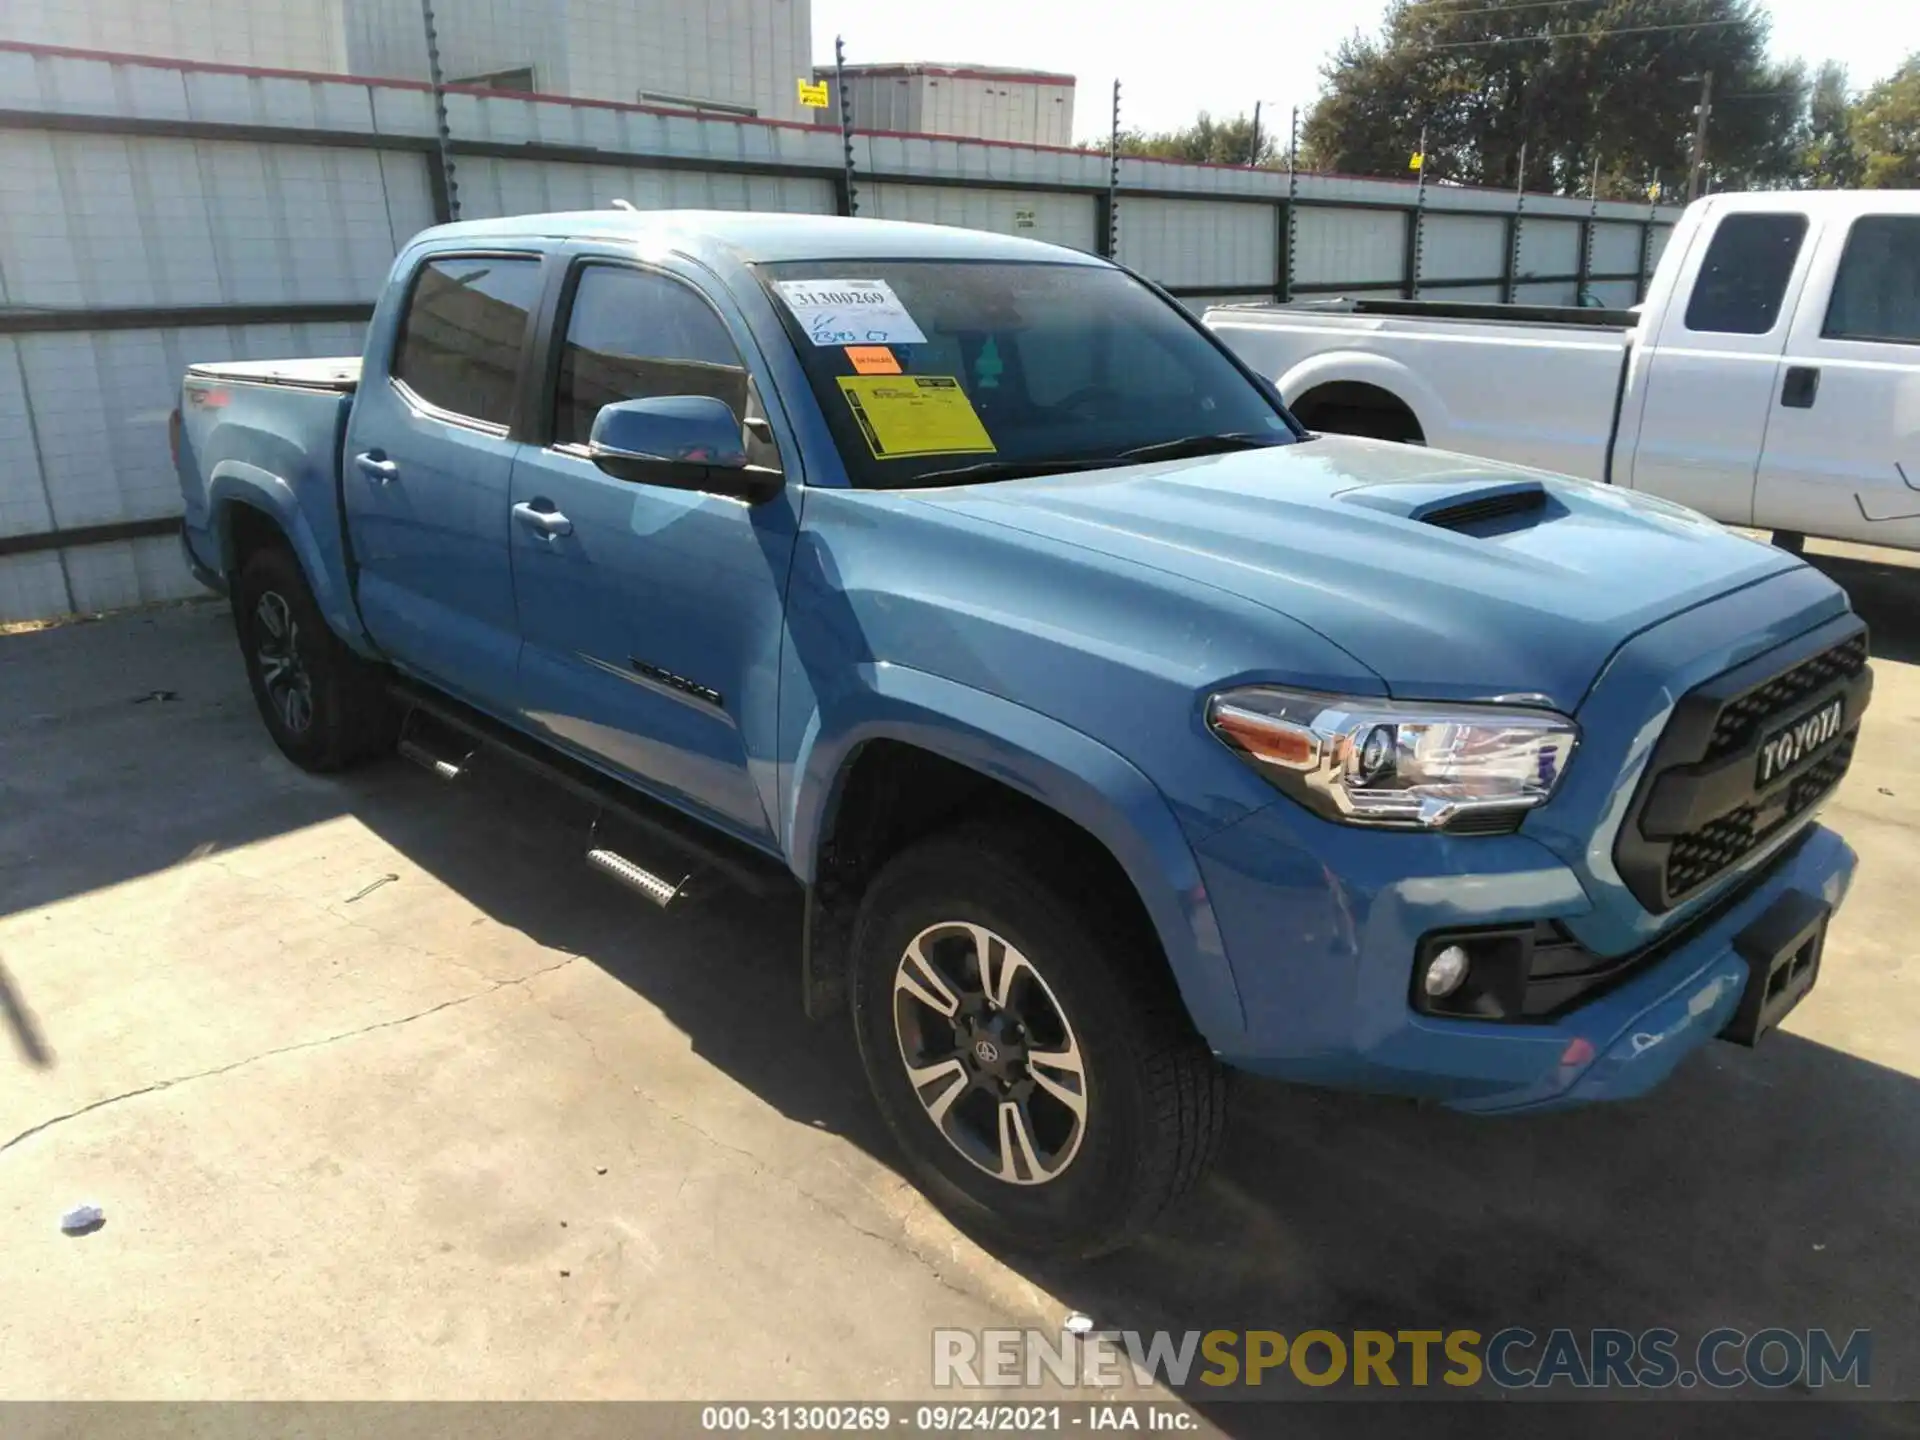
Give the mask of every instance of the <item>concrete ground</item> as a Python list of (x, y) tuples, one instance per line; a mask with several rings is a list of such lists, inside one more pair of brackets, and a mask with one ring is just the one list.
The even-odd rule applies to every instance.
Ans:
[[(1198, 1195), (1136, 1251), (1071, 1271), (992, 1256), (958, 1235), (895, 1174), (842, 1025), (810, 1026), (797, 1014), (795, 908), (718, 899), (662, 916), (581, 867), (576, 833), (521, 785), (446, 786), (397, 761), (336, 780), (305, 777), (277, 756), (252, 710), (224, 608), (205, 604), (0, 639), (0, 1366), (0, 1397), (898, 1397), (928, 1394), (932, 1327), (1050, 1324), (1076, 1308), (1114, 1326), (1201, 1328), (1625, 1327), (1874, 1329), (1874, 1394), (1916, 1395), (1912, 1276), (1920, 1272), (1920, 999), (1912, 956), (1920, 915), (1920, 573), (1898, 558), (1855, 551), (1821, 558), (1874, 622), (1878, 696), (1851, 777), (1827, 814), (1863, 855), (1858, 888), (1833, 930), (1820, 988), (1758, 1051), (1716, 1045), (1645, 1102), (1531, 1119), (1480, 1121), (1395, 1101), (1244, 1084), (1223, 1163)], [(83, 1199), (105, 1206), (106, 1227), (79, 1240), (58, 1233), (60, 1212)]]

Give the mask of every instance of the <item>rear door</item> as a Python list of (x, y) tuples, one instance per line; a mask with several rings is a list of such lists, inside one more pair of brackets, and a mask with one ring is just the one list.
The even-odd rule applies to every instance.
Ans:
[(382, 373), (365, 375), (352, 412), (345, 449), (344, 504), (358, 564), (358, 603), (370, 634), (394, 660), (485, 707), (501, 712), (513, 708), (519, 641), (508, 545), (508, 490), (514, 447), (509, 434), (542, 287), (542, 257), (535, 252), (436, 252), (415, 271)]
[(1698, 264), (1688, 255), (1692, 288), (1668, 308), (1647, 364), (1646, 397), (1631, 461), (1630, 486), (1690, 506), (1726, 523), (1752, 524), (1755, 481), (1773, 395), (1774, 379), (1811, 249), (1809, 216), (1783, 203), (1770, 209), (1729, 208), (1708, 233), (1694, 238), (1693, 248), (1705, 247)]
[(724, 399), (742, 422), (752, 463), (779, 468), (782, 457), (746, 355), (747, 329), (683, 274), (664, 268), (585, 255), (577, 259), (563, 291), (541, 393), (546, 395), (512, 475), (511, 551), (521, 636), (520, 689), (528, 717), (561, 743), (746, 839), (764, 840), (773, 834), (777, 683), (786, 583), (797, 531), (798, 485), (761, 504), (617, 479), (594, 466), (585, 446), (599, 408), (619, 400), (690, 393)]
[(1755, 525), (1900, 547), (1920, 547), (1920, 203), (1887, 197), (1884, 213), (1866, 213), (1829, 235), (1812, 275), (1778, 374), (1756, 494)]

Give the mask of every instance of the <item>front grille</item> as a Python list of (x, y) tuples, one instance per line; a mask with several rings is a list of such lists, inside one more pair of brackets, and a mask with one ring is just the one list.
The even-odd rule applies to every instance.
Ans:
[[(1702, 684), (1681, 698), (1652, 756), (1615, 843), (1614, 859), (1624, 883), (1651, 913), (1664, 913), (1738, 867), (1757, 851), (1797, 826), (1844, 778), (1854, 752), (1860, 718), (1871, 692), (1867, 633), (1858, 618), (1848, 615)], [(1838, 740), (1763, 787), (1759, 781), (1759, 752), (1766, 738), (1837, 698), (1844, 702)]]
[(1756, 740), (1766, 720), (1786, 717), (1803, 700), (1837, 682), (1852, 678), (1863, 670), (1867, 661), (1867, 638), (1864, 632), (1803, 662), (1728, 703), (1718, 715), (1704, 760), (1713, 760), (1731, 754)]
[(1770, 812), (1755, 804), (1745, 805), (1673, 840), (1666, 864), (1667, 892), (1677, 897), (1697, 890), (1734, 865), (1782, 828), (1789, 826), (1841, 782), (1849, 767), (1857, 739), (1857, 731), (1846, 734), (1837, 746), (1789, 784), (1784, 808), (1776, 801)]

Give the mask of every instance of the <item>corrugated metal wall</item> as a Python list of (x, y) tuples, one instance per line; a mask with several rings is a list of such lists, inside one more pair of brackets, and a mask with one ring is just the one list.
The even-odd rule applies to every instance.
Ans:
[(1294, 220), (1294, 277), (1298, 286), (1326, 287), (1335, 286), (1363, 287), (1371, 283), (1398, 282), (1405, 272), (1406, 234), (1410, 218), (1405, 211), (1327, 208), (1304, 210)]
[(1168, 286), (1182, 288), (1257, 286), (1273, 289), (1279, 273), (1279, 211), (1270, 205), (1135, 198), (1121, 201), (1121, 221), (1116, 258)]
[[(0, 93), (18, 113), (0, 132), (0, 622), (194, 594), (167, 527), (179, 504), (164, 437), (181, 370), (192, 361), (351, 353), (394, 254), (443, 204), (428, 91), (400, 83), (211, 70), (178, 63), (58, 54), (0, 43)], [(618, 197), (637, 205), (831, 212), (841, 208), (841, 145), (834, 130), (691, 116), (601, 103), (454, 92), (448, 98), (458, 191), (465, 216), (601, 206)], [(1176, 290), (1187, 305), (1317, 291), (1404, 293), (1413, 188), (1391, 182), (1125, 160), (1117, 203), (1118, 258)], [(1102, 252), (1106, 244), (1108, 160), (1098, 153), (921, 136), (855, 136), (859, 213), (995, 230)], [(1421, 280), (1462, 298), (1501, 298), (1513, 197), (1433, 187), (1425, 192), (1419, 251)], [(1520, 230), (1521, 298), (1571, 299), (1588, 206), (1530, 196)], [(1645, 207), (1603, 206), (1592, 230), (1594, 293), (1612, 301), (1636, 281)], [(1654, 225), (1648, 248), (1657, 256), (1671, 212)]]
[[(355, 63), (346, 45), (343, 6), (350, 0), (6, 0), (0, 7), (0, 39), (44, 45), (86, 48), (109, 44), (126, 51), (210, 63), (341, 72)], [(421, 30), (417, 0), (413, 7), (414, 31)]]
[(1091, 248), (1096, 207), (1093, 197), (1080, 195), (1034, 194), (1017, 190), (878, 182), (860, 189), (861, 214), (869, 217), (947, 225), (1005, 233), (1083, 249)]
[(832, 183), (823, 179), (718, 173), (688, 170), (502, 159), (479, 157), (457, 166), (464, 219), (554, 211), (607, 208), (614, 198), (624, 199), (641, 210), (674, 208), (771, 211), (834, 214), (836, 205)]
[[(1501, 273), (1508, 232), (1504, 217), (1483, 215), (1432, 215), (1423, 222), (1420, 269), (1422, 282), (1488, 278)], [(1449, 298), (1459, 298), (1453, 289), (1448, 289)]]

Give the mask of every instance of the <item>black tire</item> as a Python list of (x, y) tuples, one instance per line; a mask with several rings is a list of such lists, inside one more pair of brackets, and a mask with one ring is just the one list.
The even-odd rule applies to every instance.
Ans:
[(234, 620), (253, 694), (265, 725), (278, 748), (301, 769), (331, 773), (393, 748), (398, 722), (377, 668), (353, 653), (326, 624), (297, 560), (286, 549), (265, 546), (246, 560), (232, 590)]
[[(1089, 1258), (1131, 1242), (1200, 1178), (1216, 1152), (1227, 1114), (1228, 1076), (1192, 1028), (1154, 938), (1100, 890), (1099, 875), (1060, 858), (1073, 852), (1044, 827), (979, 825), (933, 836), (896, 857), (876, 878), (863, 898), (854, 936), (851, 1007), (860, 1053), (876, 1100), (920, 1188), (964, 1227), (1007, 1247), (1059, 1257)], [(1030, 1004), (989, 1012), (988, 1023), (1004, 1022), (1019, 1009), (1029, 1028), (1011, 1027), (1024, 1055), (1065, 1054), (1074, 1039), (1082, 1065), (1079, 1081), (1050, 1061), (1027, 1061), (1027, 1080), (997, 1080), (965, 1055), (979, 1029), (944, 1035), (953, 1052), (939, 1066), (960, 1065), (961, 1076), (912, 1084), (906, 1052), (939, 1028), (941, 1013), (895, 994), (908, 947), (919, 941), (958, 977), (978, 944), (945, 925), (955, 920), (989, 933), (990, 969), (1006, 971), (1005, 946), (1020, 953), (1039, 985), (1017, 973), (1010, 997), (1025, 993)], [(948, 1136), (989, 1111), (998, 1120), (1000, 1157), (1015, 1153), (1013, 1182), (990, 1173)], [(1085, 1117), (1077, 1130), (1062, 1122), (1072, 1109), (1035, 1088), (1035, 1071), (1080, 1096)], [(998, 1111), (1010, 1102), (1022, 1105), (1030, 1149), (1023, 1152)], [(933, 1102), (964, 1081), (942, 1124), (929, 1113)], [(1049, 1004), (1064, 1018), (1058, 1027), (1045, 1017)], [(1035, 1179), (1061, 1155), (1051, 1178)], [(966, 989), (957, 979), (945, 1001)]]

